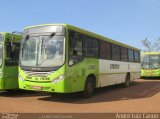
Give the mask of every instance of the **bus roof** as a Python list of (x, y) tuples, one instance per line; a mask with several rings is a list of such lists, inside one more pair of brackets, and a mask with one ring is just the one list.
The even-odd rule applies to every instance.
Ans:
[(142, 52), (142, 55), (153, 55), (160, 54), (160, 52)]
[(94, 37), (98, 39), (100, 39), (108, 42), (111, 43), (124, 47), (138, 51), (140, 51), (140, 49), (130, 46), (126, 44), (122, 43), (118, 41), (113, 40), (109, 38), (102, 36), (92, 32), (79, 28), (78, 27), (67, 24), (44, 24), (40, 25), (37, 25), (24, 28), (24, 30), (29, 29), (36, 27), (45, 26), (58, 25), (62, 25), (68, 28), (69, 29), (71, 29), (84, 34), (87, 35)]

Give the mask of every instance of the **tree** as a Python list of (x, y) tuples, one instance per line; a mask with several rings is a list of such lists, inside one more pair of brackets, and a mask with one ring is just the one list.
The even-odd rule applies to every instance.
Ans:
[(160, 38), (156, 39), (155, 42), (150, 42), (146, 37), (145, 39), (141, 41), (145, 48), (147, 48), (144, 50), (150, 52), (153, 51), (160, 51)]
[(154, 42), (154, 47), (155, 51), (160, 51), (160, 38), (156, 39), (156, 42)]

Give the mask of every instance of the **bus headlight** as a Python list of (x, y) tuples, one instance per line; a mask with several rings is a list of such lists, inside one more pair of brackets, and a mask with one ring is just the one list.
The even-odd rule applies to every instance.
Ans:
[(62, 75), (52, 81), (53, 84), (55, 84), (59, 82), (65, 78), (65, 77), (66, 76)]
[(156, 70), (155, 73), (160, 72), (160, 70)]
[(19, 76), (18, 76), (21, 81), (24, 81), (24, 79), (19, 73)]

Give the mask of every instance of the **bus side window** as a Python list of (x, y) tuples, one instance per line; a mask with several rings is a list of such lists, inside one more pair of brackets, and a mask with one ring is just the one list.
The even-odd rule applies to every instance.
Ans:
[(110, 60), (111, 58), (111, 50), (110, 43), (104, 41), (100, 41), (100, 57), (101, 59), (105, 59)]
[(120, 47), (117, 45), (113, 44), (111, 45), (112, 51), (111, 49), (112, 53), (112, 59), (114, 60), (118, 60), (119, 62), (120, 58)]
[(99, 56), (99, 43), (97, 39), (90, 37), (86, 37), (85, 41), (84, 39), (85, 45), (85, 56), (87, 57), (98, 58)]
[(128, 50), (128, 58), (129, 62), (133, 62), (134, 60), (133, 50), (129, 49)]
[(139, 52), (138, 51), (134, 51), (134, 62), (139, 62), (140, 61)]
[(80, 34), (78, 33), (76, 33), (72, 31), (70, 31), (69, 36), (69, 64), (70, 66), (75, 64), (79, 62), (83, 59), (83, 49), (82, 51), (83, 43), (82, 38)]
[(127, 48), (123, 47), (121, 47), (121, 60), (124, 61), (128, 61), (128, 52)]

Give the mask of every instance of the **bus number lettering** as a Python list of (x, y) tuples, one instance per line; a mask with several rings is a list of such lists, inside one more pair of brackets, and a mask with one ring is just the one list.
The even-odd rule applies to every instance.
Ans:
[(94, 65), (88, 65), (88, 69), (91, 70), (96, 69), (96, 66)]
[(119, 69), (120, 65), (118, 64), (110, 64), (110, 69)]

